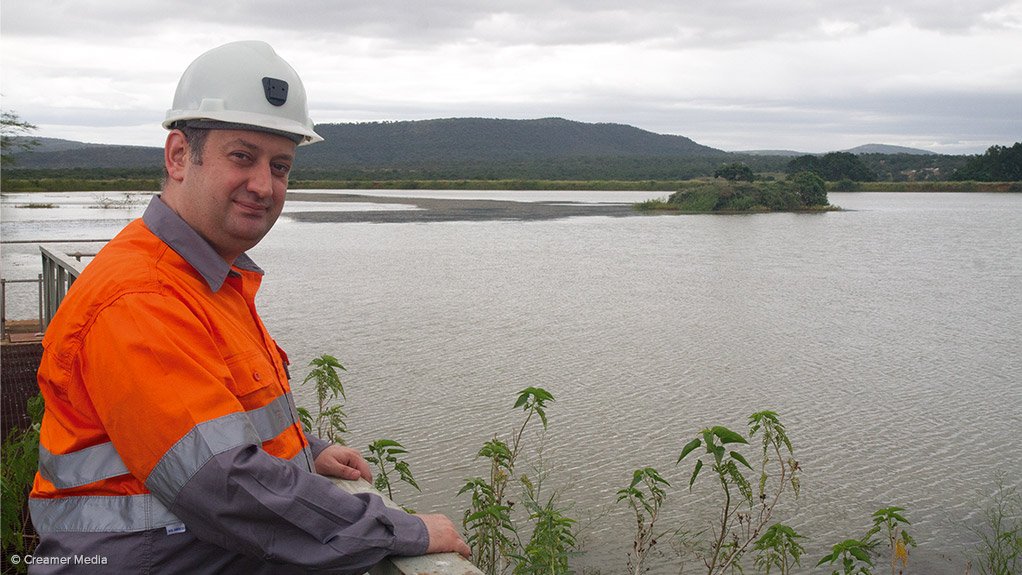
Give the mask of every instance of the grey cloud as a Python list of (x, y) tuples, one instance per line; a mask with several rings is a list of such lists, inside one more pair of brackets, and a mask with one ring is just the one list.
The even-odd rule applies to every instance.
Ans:
[(39, 2), (35, 0), (8, 0), (3, 3), (3, 33), (21, 35), (101, 37), (115, 32), (123, 37), (144, 39), (156, 30), (180, 29), (184, 33), (197, 29), (230, 31), (255, 28), (279, 34), (295, 32), (297, 41), (355, 36), (387, 39), (409, 47), (423, 44), (454, 43), (472, 39), (501, 44), (582, 44), (612, 42), (731, 43), (796, 37), (814, 30), (824, 20), (853, 23), (864, 31), (906, 22), (921, 28), (954, 33), (993, 27), (1018, 26), (1022, 23), (984, 17), (1018, 3), (1008, 0), (906, 0), (902, 2), (829, 0), (814, 2), (810, 8), (800, 0), (733, 0), (673, 2), (658, 0), (637, 0), (624, 4), (617, 0), (602, 0), (547, 2), (532, 0), (509, 3), (468, 0), (439, 0), (427, 2), (408, 2), (401, 0), (312, 0), (285, 6), (276, 0), (217, 2), (185, 0), (172, 3), (97, 1), (84, 6), (74, 2)]
[[(1004, 45), (1022, 28), (1020, 0), (907, 0), (895, 4), (887, 1), (693, 0), (673, 2), (648, 0), (524, 1), (440, 0), (428, 2), (311, 0), (286, 6), (269, 0), (147, 2), (3, 0), (1, 21), (5, 84), (24, 83), (15, 108), (34, 123), (115, 125), (160, 120), (180, 70), (201, 50), (231, 39), (264, 37), (303, 72), (311, 70), (307, 83), (330, 82), (333, 87), (358, 77), (363, 90), (333, 90), (338, 101), (314, 101), (313, 117), (320, 121), (415, 119), (472, 115), (515, 118), (559, 116), (582, 121), (627, 123), (656, 132), (690, 136), (727, 134), (727, 141), (762, 141), (767, 148), (775, 135), (826, 141), (836, 134), (931, 134), (931, 138), (996, 140), (1006, 144), (1022, 138), (1017, 104), (1019, 69), (999, 52), (972, 75), (980, 96), (945, 90), (937, 72), (960, 74), (960, 62), (936, 69), (926, 61), (909, 61), (925, 47), (917, 46), (889, 62), (865, 63), (846, 46), (868, 47), (863, 32), (906, 24), (947, 35), (973, 35), (963, 47), (998, 46), (974, 40), (992, 38)], [(99, 112), (81, 109), (83, 99), (49, 99), (76, 109), (45, 109), (28, 86), (45, 80), (47, 88), (95, 78), (99, 108), (152, 107), (152, 112)], [(805, 53), (798, 43), (829, 35), (859, 36), (854, 43), (828, 43), (829, 54)], [(634, 72), (628, 60), (648, 57), (653, 64), (643, 70), (650, 82)], [(849, 92), (843, 99), (812, 97), (813, 91)], [(792, 100), (766, 101), (764, 94), (792, 94)], [(752, 60), (742, 50), (751, 46), (766, 57)], [(475, 82), (486, 88), (475, 92), (455, 89)], [(431, 65), (443, 74), (438, 82), (424, 72)], [(516, 68), (521, 52), (536, 59)], [(492, 73), (503, 57), (508, 73)], [(620, 58), (614, 65), (604, 62), (597, 54)], [(594, 50), (556, 49), (604, 45)], [(1008, 92), (991, 93), (993, 84)], [(854, 63), (846, 73), (836, 67)], [(686, 101), (699, 96), (713, 101)]]

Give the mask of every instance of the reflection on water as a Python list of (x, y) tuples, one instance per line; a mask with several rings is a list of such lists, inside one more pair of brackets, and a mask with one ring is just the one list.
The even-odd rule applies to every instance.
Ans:
[[(682, 445), (702, 427), (718, 424), (740, 429), (753, 410), (774, 409), (786, 423), (804, 472), (802, 497), (779, 517), (808, 535), (805, 572), (836, 542), (866, 532), (872, 511), (891, 504), (905, 507), (918, 543), (909, 567), (913, 573), (964, 573), (963, 549), (983, 498), (990, 494), (997, 469), (1022, 487), (1022, 358), (1022, 304), (1017, 287), (1022, 284), (1022, 195), (831, 194), (831, 200), (849, 211), (821, 214), (591, 218), (536, 222), (476, 222), (432, 224), (313, 224), (283, 219), (251, 255), (268, 273), (258, 305), (269, 328), (292, 358), (297, 383), (313, 357), (330, 352), (345, 364), (351, 444), (360, 445), (384, 436), (402, 442), (423, 493), (398, 488), (399, 500), (418, 510), (442, 510), (459, 519), (468, 501), (455, 496), (464, 479), (486, 471), (474, 453), (495, 433), (507, 434), (520, 416), (510, 409), (517, 391), (529, 385), (545, 387), (558, 398), (549, 408), (550, 430), (531, 444), (542, 445), (549, 494), (556, 488), (584, 527), (587, 553), (575, 565), (623, 573), (633, 521), (614, 496), (638, 466), (657, 466), (673, 484), (662, 524), (701, 529), (711, 520), (706, 489), (685, 490), (690, 467), (673, 465)], [(600, 201), (599, 194), (577, 193), (569, 200)], [(310, 390), (297, 390), (299, 403), (312, 404)], [(7, 277), (9, 246), (4, 246), (4, 273)], [(88, 234), (108, 230), (94, 222)]]

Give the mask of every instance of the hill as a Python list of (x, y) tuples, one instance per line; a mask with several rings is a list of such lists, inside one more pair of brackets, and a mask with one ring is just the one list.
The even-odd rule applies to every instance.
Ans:
[[(520, 120), (476, 118), (450, 118), (416, 121), (321, 124), (316, 127), (327, 141), (300, 149), (292, 181), (358, 181), (367, 183), (401, 180), (572, 180), (669, 181), (711, 176), (722, 164), (740, 162), (758, 173), (783, 173), (797, 151), (765, 150), (731, 153), (705, 146), (683, 136), (658, 134), (623, 124), (578, 122), (559, 118)], [(64, 178), (159, 178), (162, 171), (162, 148), (154, 147), (103, 145), (39, 138), (40, 145), (30, 152), (14, 154), (15, 164), (4, 169), (4, 180), (54, 177), (59, 171)], [(871, 144), (848, 150), (860, 156), (882, 180), (944, 180), (968, 158), (938, 155), (903, 147)]]
[(901, 146), (882, 144), (866, 144), (843, 151), (855, 154), (882, 154), (893, 155), (898, 154), (921, 155), (936, 155), (930, 151), (914, 148)]
[[(581, 123), (558, 118), (519, 120), (473, 118), (415, 121), (358, 123), (317, 125), (317, 131), (325, 137), (325, 142), (303, 148), (299, 155), (301, 168), (307, 170), (331, 170), (339, 167), (390, 168), (508, 162), (589, 158), (640, 158), (725, 157), (726, 152), (698, 144), (686, 137), (657, 134), (626, 125)], [(40, 138), (40, 145), (31, 152), (16, 154), (16, 167), (43, 169), (98, 168), (104, 169), (158, 167), (162, 164), (162, 149), (153, 147), (99, 145)]]
[[(895, 155), (905, 154), (910, 155), (936, 155), (935, 153), (925, 150), (914, 148), (894, 145), (882, 144), (867, 144), (841, 151), (859, 155), (862, 154), (872, 154)], [(823, 155), (823, 153), (816, 153), (800, 152), (792, 150), (748, 150), (734, 153), (739, 154), (744, 154), (752, 156), (775, 156), (794, 157), (806, 155)]]
[(780, 149), (776, 150), (746, 150), (735, 152), (737, 154), (741, 154), (751, 156), (786, 157), (795, 157), (805, 155), (807, 153), (790, 150), (783, 150)]
[(622, 158), (725, 156), (726, 152), (698, 144), (686, 137), (657, 134), (626, 125), (605, 123), (591, 124), (556, 118), (517, 120), (474, 118), (458, 118), (415, 121), (318, 125), (317, 130), (327, 141), (302, 151), (302, 164), (308, 167), (411, 165), (434, 165), (438, 163), (491, 162), (573, 158)]
[(48, 138), (32, 138), (40, 144), (29, 151), (12, 154), (15, 163), (11, 170), (23, 169), (161, 169), (163, 159), (163, 149), (154, 147), (95, 144)]

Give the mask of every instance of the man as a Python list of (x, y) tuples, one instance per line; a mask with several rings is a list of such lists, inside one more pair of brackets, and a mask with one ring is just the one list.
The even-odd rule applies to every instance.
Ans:
[(297, 145), (321, 140), (308, 117), (304, 88), (296, 72), (263, 42), (237, 42), (204, 53), (185, 71), (164, 125), (170, 130), (165, 145), (166, 178), (161, 196), (154, 197), (142, 218), (131, 223), (96, 256), (73, 286), (46, 333), (38, 380), (47, 405), (41, 432), (40, 467), (29, 502), (34, 523), (41, 536), (33, 572), (170, 573), (361, 573), (386, 556), (453, 551), (468, 556), (468, 548), (449, 519), (441, 515), (411, 515), (385, 507), (377, 495), (348, 495), (321, 475), (371, 479), (367, 463), (356, 451), (303, 434), (287, 381), (287, 358), (266, 331), (253, 305), (263, 272), (245, 254), (270, 230), (280, 213)]

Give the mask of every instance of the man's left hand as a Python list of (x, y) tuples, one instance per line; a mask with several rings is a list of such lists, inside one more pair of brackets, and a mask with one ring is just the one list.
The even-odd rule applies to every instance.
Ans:
[(357, 450), (344, 446), (334, 444), (324, 449), (314, 461), (316, 472), (321, 475), (336, 477), (348, 480), (356, 480), (360, 478), (372, 483), (372, 474), (367, 462)]

